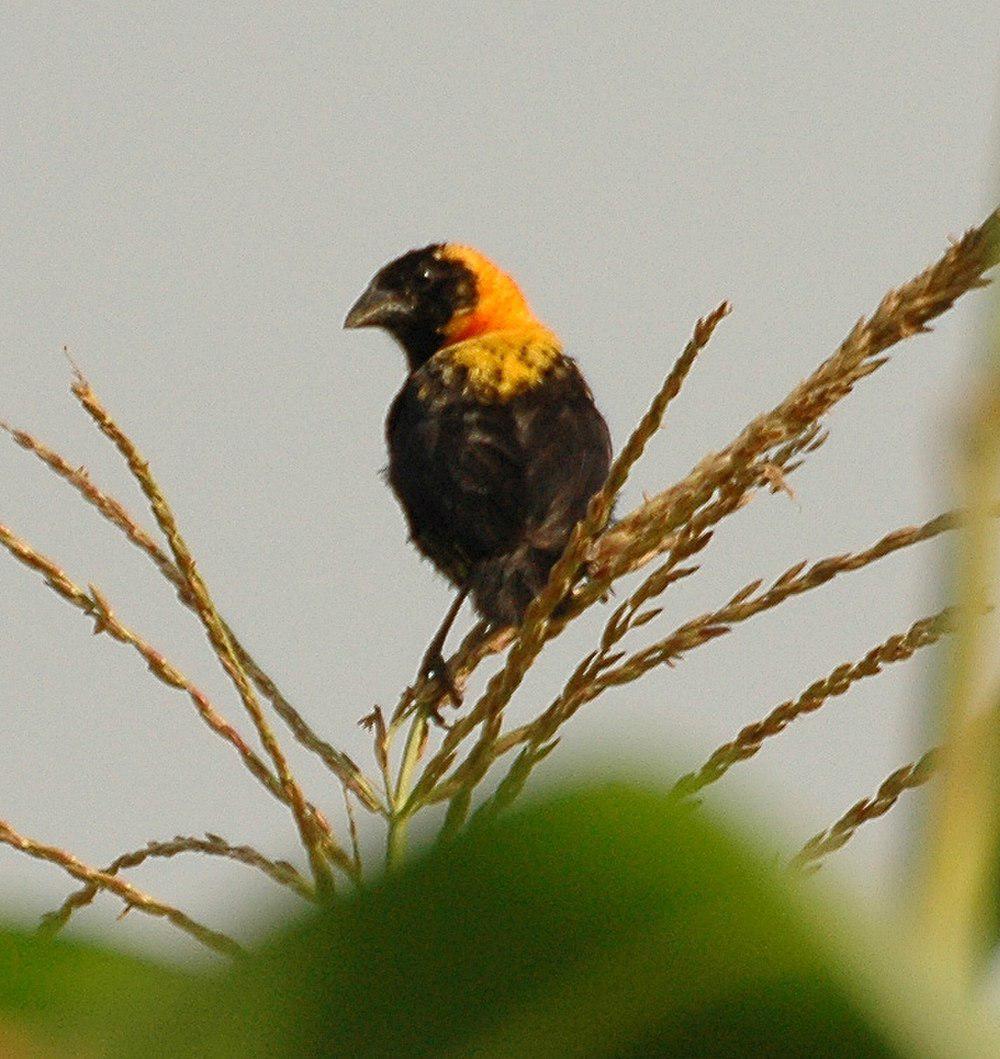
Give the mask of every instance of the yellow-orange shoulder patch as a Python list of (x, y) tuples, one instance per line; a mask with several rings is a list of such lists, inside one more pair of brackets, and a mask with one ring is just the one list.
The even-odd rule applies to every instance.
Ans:
[(464, 385), (480, 400), (504, 402), (538, 385), (550, 374), (562, 370), (566, 364), (558, 338), (544, 327), (536, 326), (512, 330), (496, 330), (446, 347), (438, 352), (432, 360), (445, 370), (456, 368), (462, 371)]

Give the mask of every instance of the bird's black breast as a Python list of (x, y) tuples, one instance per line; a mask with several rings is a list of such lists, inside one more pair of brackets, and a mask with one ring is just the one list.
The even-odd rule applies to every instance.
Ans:
[[(385, 427), (389, 452), (388, 479), (406, 515), (413, 543), (456, 585), (470, 584), (481, 613), (498, 620), (516, 620), (562, 550), (574, 524), (584, 515), (589, 499), (604, 482), (611, 458), (608, 430), (575, 363), (563, 356), (557, 370), (550, 371), (540, 383), (505, 401), (483, 401), (454, 370), (442, 370), (435, 358), (411, 375), (391, 406)], [(500, 604), (498, 593), (525, 563), (516, 603)]]

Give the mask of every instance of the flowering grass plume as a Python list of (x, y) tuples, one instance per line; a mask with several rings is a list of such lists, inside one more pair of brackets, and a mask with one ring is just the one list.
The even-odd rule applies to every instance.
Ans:
[[(78, 370), (71, 388), (83, 410), (123, 458), (149, 508), (155, 529), (148, 528), (119, 500), (97, 486), (85, 470), (25, 430), (0, 423), (15, 443), (41, 461), (148, 559), (202, 626), (209, 647), (231, 683), (242, 721), (238, 724), (119, 614), (97, 586), (82, 584), (8, 526), (0, 524), (0, 545), (103, 633), (132, 650), (158, 680), (187, 697), (201, 721), (233, 752), (264, 789), (286, 807), (304, 859), (302, 868), (211, 834), (148, 843), (97, 869), (0, 821), (0, 843), (59, 867), (82, 885), (42, 921), (44, 931), (55, 932), (103, 891), (138, 911), (162, 918), (213, 950), (230, 956), (240, 950), (236, 942), (128, 883), (123, 876), (149, 859), (187, 854), (232, 860), (263, 874), (308, 902), (323, 901), (340, 886), (364, 885), (357, 807), (386, 824), (386, 861), (391, 869), (405, 854), (408, 822), (422, 810), (447, 802), (442, 840), (503, 810), (520, 794), (535, 768), (555, 749), (568, 720), (611, 688), (636, 682), (658, 667), (679, 665), (687, 655), (767, 611), (962, 524), (963, 512), (951, 512), (917, 526), (873, 532), (874, 545), (793, 565), (770, 585), (756, 579), (672, 629), (655, 631), (652, 643), (635, 646), (633, 633), (644, 626), (656, 630), (670, 586), (693, 576), (719, 525), (761, 492), (791, 492), (790, 478), (826, 439), (826, 416), (856, 386), (884, 366), (894, 345), (925, 330), (962, 295), (988, 283), (985, 275), (1000, 259), (1000, 211), (955, 241), (932, 267), (886, 295), (871, 315), (858, 321), (838, 348), (778, 404), (750, 421), (724, 448), (707, 454), (688, 474), (612, 522), (613, 506), (653, 435), (669, 422), (670, 405), (731, 308), (725, 301), (697, 323), (679, 355), (518, 629), (499, 629), (476, 623), (448, 663), (454, 683), (467, 700), (447, 725), (440, 722), (447, 699), (434, 679), (405, 688), (391, 713), (377, 707), (361, 720), (372, 736), (373, 766), (368, 771), (315, 729), (244, 646), (220, 613), (160, 484), (140, 450)], [(954, 631), (960, 616), (949, 607), (876, 645), (856, 662), (846, 662), (747, 726), (673, 786), (677, 798), (690, 798), (807, 714)], [(546, 645), (590, 608), (607, 600), (617, 588), (622, 600), (609, 611), (596, 646), (574, 667), (554, 700), (534, 705), (529, 721), (507, 726), (507, 710)], [(793, 864), (810, 870), (849, 840), (859, 826), (889, 811), (904, 791), (929, 780), (941, 759), (937, 750), (898, 770), (798, 852)], [(344, 838), (319, 797), (308, 796), (288, 759), (274, 717), (329, 770), (342, 792)], [(480, 664), (501, 652), (504, 660), (478, 693), (471, 691)]]

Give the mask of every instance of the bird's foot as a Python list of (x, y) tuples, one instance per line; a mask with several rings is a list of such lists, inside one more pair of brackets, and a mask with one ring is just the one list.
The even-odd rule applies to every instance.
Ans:
[[(432, 681), (436, 682), (440, 691), (450, 699), (453, 706), (457, 709), (461, 707), (463, 700), (462, 695), (453, 678), (446, 661), (440, 651), (430, 652), (424, 657), (419, 674), (421, 680)], [(431, 711), (430, 717), (438, 724), (447, 727), (436, 706)]]

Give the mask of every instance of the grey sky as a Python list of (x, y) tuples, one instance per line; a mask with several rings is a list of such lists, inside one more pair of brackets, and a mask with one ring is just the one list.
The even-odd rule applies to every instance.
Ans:
[[(403, 359), (385, 336), (340, 330), (345, 310), (377, 267), (407, 248), (443, 238), (476, 244), (510, 270), (585, 369), (617, 443), (625, 438), (698, 317), (727, 296), (735, 304), (626, 492), (624, 506), (677, 477), (805, 375), (892, 284), (910, 277), (993, 205), (999, 29), (994, 0), (858, 4), (441, 4), (154, 5), (6, 3), (0, 13), (0, 189), (0, 414), (46, 438), (144, 514), (127, 474), (68, 398), (64, 343), (154, 464), (223, 610), (311, 721), (368, 764), (369, 742), (354, 722), (376, 702), (393, 703), (448, 601), (448, 589), (405, 543), (402, 519), (380, 478), (383, 412), (402, 379)], [(0, 555), (0, 816), (97, 864), (149, 839), (208, 830), (293, 856), (290, 822), (200, 723), (185, 698), (152, 681), (133, 653), (101, 637), (21, 567)], [(721, 530), (700, 575), (672, 591), (662, 623), (671, 626), (799, 560), (861, 547), (897, 525), (923, 520), (949, 504), (949, 432), (969, 379), (978, 309), (975, 295), (865, 384), (831, 417), (832, 439), (796, 477), (797, 499), (762, 497)], [(538, 782), (576, 773), (592, 760), (667, 782), (777, 702), (941, 604), (945, 549), (928, 544), (792, 603), (641, 684), (606, 697), (575, 719)], [(766, 819), (789, 851), (920, 750), (930, 656), (864, 686), (795, 726), (719, 786), (719, 796)], [(0, 516), (80, 580), (99, 583), (120, 614), (224, 702), (234, 702), (196, 627), (149, 565), (28, 456), (0, 446)], [(146, 868), (137, 880), (215, 924), (246, 932), (246, 911), (268, 891), (238, 868), (189, 860)], [(860, 835), (829, 868), (872, 896), (898, 900), (908, 832), (922, 803), (917, 795)], [(2, 914), (28, 919), (67, 892), (61, 873), (0, 849)], [(593, 624), (557, 645), (520, 698), (516, 716), (551, 693), (593, 636)], [(170, 933), (134, 914), (114, 934), (124, 946), (175, 946)], [(324, 771), (295, 755), (310, 791), (339, 819), (340, 798)], [(79, 918), (84, 931), (104, 930), (119, 909), (110, 901)]]

